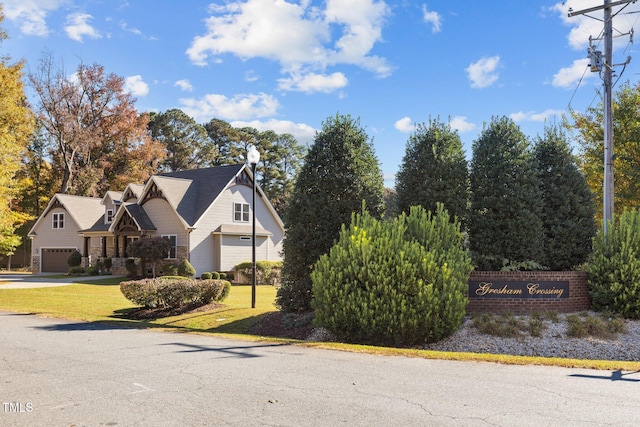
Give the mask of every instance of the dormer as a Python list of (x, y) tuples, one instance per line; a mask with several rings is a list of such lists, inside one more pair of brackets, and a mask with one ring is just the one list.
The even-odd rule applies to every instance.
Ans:
[(103, 198), (101, 203), (103, 204), (105, 209), (104, 220), (104, 224), (109, 224), (112, 222), (116, 212), (121, 203), (122, 193), (114, 191), (108, 191)]

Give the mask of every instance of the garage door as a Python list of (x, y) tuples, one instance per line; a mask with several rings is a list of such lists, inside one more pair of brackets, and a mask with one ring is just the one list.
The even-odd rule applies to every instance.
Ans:
[(56, 248), (48, 249), (42, 248), (42, 272), (62, 272), (66, 273), (69, 269), (67, 261), (72, 252), (76, 249), (72, 248)]

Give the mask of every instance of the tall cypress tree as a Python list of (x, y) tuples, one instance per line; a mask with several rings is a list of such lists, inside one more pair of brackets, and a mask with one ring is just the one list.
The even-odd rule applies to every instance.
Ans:
[(542, 193), (543, 207), (541, 214), (544, 231), (544, 249), (543, 264), (553, 270), (567, 270), (586, 261), (591, 251), (591, 244), (597, 230), (594, 197), (571, 152), (565, 132), (558, 126), (554, 125), (545, 128), (544, 137), (538, 137), (533, 151), (537, 164)]
[(516, 264), (533, 261), (539, 264), (542, 260), (543, 230), (540, 215), (542, 207), (541, 191), (533, 157), (529, 149), (529, 142), (518, 126), (509, 117), (494, 118), (473, 144), (473, 155), (470, 174), (471, 198), (471, 208), (469, 220), (470, 247), (473, 253), (477, 268), (487, 270), (499, 270), (506, 264)]
[(462, 143), (460, 137), (449, 125), (430, 119), (428, 126), (422, 124), (418, 125), (408, 141), (405, 155), (396, 178), (396, 187), (398, 208), (399, 212), (409, 212), (409, 208), (414, 205), (419, 205), (430, 211), (435, 212), (437, 203), (442, 203), (449, 213), (452, 219), (456, 216), (463, 224), (467, 216), (468, 192), (468, 170)]
[(367, 210), (375, 217), (380, 217), (384, 211), (383, 186), (383, 176), (369, 138), (357, 119), (337, 114), (325, 121), (306, 157), (304, 164), (299, 174), (286, 213), (286, 232), (283, 244), (284, 259), (282, 274), (282, 285), (277, 294), (277, 304), (283, 311), (294, 312), (310, 310), (312, 297), (310, 273), (314, 265), (321, 255), (327, 253), (338, 238), (342, 225), (350, 223), (352, 213), (361, 211), (364, 202)]

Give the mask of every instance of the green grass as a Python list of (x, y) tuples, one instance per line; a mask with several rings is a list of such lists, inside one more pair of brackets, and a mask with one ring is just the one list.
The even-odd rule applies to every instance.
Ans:
[(93, 322), (117, 322), (130, 326), (162, 328), (195, 332), (211, 332), (237, 334), (242, 334), (264, 314), (276, 310), (274, 304), (276, 288), (269, 286), (258, 286), (256, 294), (256, 309), (251, 309), (251, 286), (233, 286), (227, 299), (222, 303), (226, 306), (209, 312), (186, 314), (153, 320), (135, 321), (126, 319), (124, 315), (135, 306), (120, 293), (118, 277), (97, 280), (79, 279), (78, 283), (66, 286), (24, 289), (0, 289), (0, 310), (41, 315), (47, 317), (54, 317)]
[[(271, 286), (257, 286), (256, 309), (251, 308), (251, 286), (233, 286), (227, 299), (223, 302), (224, 306), (212, 311), (188, 314), (152, 320), (138, 321), (126, 319), (124, 315), (135, 306), (122, 295), (119, 288), (120, 277), (94, 280), (90, 278), (78, 278), (78, 282), (72, 285), (55, 287), (24, 289), (0, 289), (0, 310), (12, 312), (36, 314), (42, 316), (92, 322), (106, 322), (141, 328), (157, 328), (174, 331), (205, 334), (232, 334), (233, 338), (265, 340), (265, 338), (246, 336), (247, 329), (263, 316), (276, 310), (274, 303), (276, 295), (276, 288)], [(435, 359), (487, 362), (522, 365), (539, 365), (604, 369), (640, 370), (640, 362), (600, 361), (469, 353), (460, 353), (378, 347), (332, 343), (310, 343), (291, 340), (267, 339), (271, 341), (287, 342), (310, 347), (374, 354)], [(533, 327), (530, 325), (513, 325), (520, 331)], [(484, 319), (488, 326), (496, 327), (495, 323)]]

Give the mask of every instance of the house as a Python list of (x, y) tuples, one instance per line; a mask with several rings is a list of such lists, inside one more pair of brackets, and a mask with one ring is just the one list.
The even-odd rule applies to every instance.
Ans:
[[(55, 194), (28, 234), (32, 242), (32, 272), (68, 272), (67, 258), (75, 249), (82, 253), (84, 266), (93, 265), (106, 258), (112, 258), (114, 274), (126, 273), (125, 267), (127, 245), (133, 240), (149, 237), (163, 237), (169, 239), (172, 245), (165, 262), (177, 263), (186, 258), (195, 267), (197, 276), (204, 272), (231, 271), (238, 263), (252, 260), (252, 216), (253, 175), (247, 165), (228, 165), (215, 167), (158, 174), (151, 177), (144, 185), (130, 184), (121, 192), (109, 191), (101, 198)], [(280, 261), (284, 232), (283, 222), (258, 185), (256, 191), (256, 260)]]

